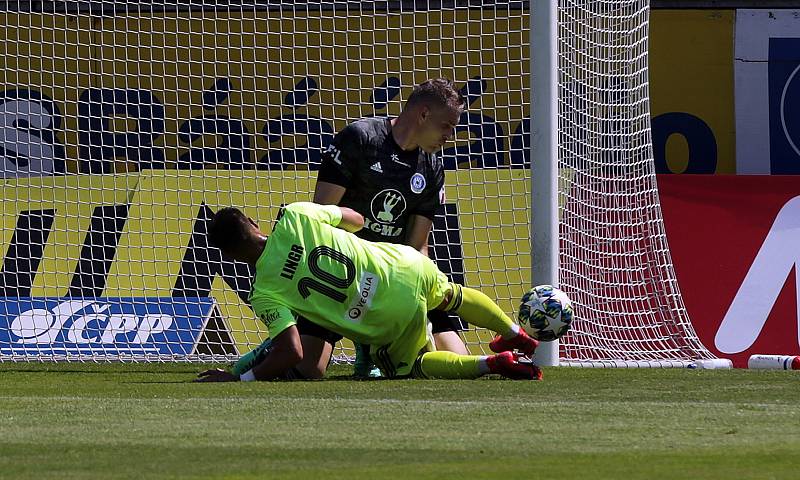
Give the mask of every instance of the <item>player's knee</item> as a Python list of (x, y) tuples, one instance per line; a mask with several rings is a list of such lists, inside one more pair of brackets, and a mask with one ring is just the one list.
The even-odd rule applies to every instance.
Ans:
[(311, 380), (320, 379), (324, 377), (326, 373), (326, 369), (319, 366), (310, 366), (301, 364), (296, 367), (296, 370), (301, 374), (303, 378)]
[(302, 362), (304, 357), (304, 353), (301, 347), (299, 348), (289, 348), (285, 353), (285, 364), (292, 367), (296, 366)]
[(452, 297), (452, 290), (448, 290), (445, 294), (443, 299), (441, 303), (436, 307), (436, 310), (441, 311), (447, 311), (447, 307), (449, 304)]
[(448, 351), (459, 354), (466, 355), (470, 354), (470, 353), (463, 341), (457, 332), (453, 331), (444, 331), (433, 334), (437, 350)]
[(436, 307), (436, 310), (440, 310), (448, 312), (455, 312), (460, 308), (462, 301), (462, 286), (456, 283), (450, 282), (450, 288), (445, 292), (442, 303)]

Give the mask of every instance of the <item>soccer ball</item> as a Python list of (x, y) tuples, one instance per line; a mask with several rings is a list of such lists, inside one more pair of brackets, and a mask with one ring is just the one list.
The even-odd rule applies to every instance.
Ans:
[(518, 322), (529, 335), (541, 341), (550, 341), (560, 338), (569, 330), (573, 319), (573, 309), (570, 300), (564, 292), (550, 285), (541, 285), (533, 288), (523, 295), (518, 315)]

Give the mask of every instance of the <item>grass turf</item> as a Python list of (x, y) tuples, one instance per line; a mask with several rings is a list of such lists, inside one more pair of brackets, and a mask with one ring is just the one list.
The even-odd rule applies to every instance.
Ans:
[(200, 365), (5, 364), (0, 364), (0, 478), (26, 479), (267, 478), (357, 479), (362, 478), (483, 478), (680, 479), (796, 479), (800, 470), (800, 372), (549, 368), (543, 382), (516, 382), (491, 378), (471, 381), (352, 381), (346, 378), (349, 368), (334, 367), (330, 381), (211, 384), (189, 384)]

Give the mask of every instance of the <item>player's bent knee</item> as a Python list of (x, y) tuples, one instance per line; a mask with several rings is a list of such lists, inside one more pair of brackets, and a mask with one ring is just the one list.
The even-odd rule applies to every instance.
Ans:
[(301, 374), (304, 379), (314, 380), (323, 378), (326, 374), (326, 370), (318, 367), (303, 367), (299, 365), (295, 369)]
[(437, 350), (442, 350), (464, 355), (469, 355), (470, 353), (462, 339), (456, 331), (443, 331), (434, 333), (433, 335)]
[(462, 301), (462, 286), (459, 284), (451, 282), (447, 291), (444, 293), (443, 300), (436, 308), (436, 310), (440, 310), (448, 312), (455, 312), (460, 308)]

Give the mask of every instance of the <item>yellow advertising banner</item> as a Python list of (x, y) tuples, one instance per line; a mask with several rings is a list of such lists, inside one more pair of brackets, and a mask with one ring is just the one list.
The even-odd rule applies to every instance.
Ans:
[[(8, 156), (28, 153), (27, 144), (31, 143), (41, 145), (43, 159), (41, 169), (46, 173), (78, 170), (78, 99), (81, 93), (92, 85), (93, 38), (91, 17), (76, 15), (70, 16), (3, 12), (3, 37), (0, 41), (2, 81), (0, 85), (0, 115), (5, 114), (6, 121), (0, 128), (9, 126), (16, 121), (22, 121), (34, 127), (55, 133), (54, 138), (45, 138), (23, 133), (16, 142), (4, 142), (0, 145)], [(11, 137), (7, 132), (5, 139)]]
[[(132, 174), (68, 176), (20, 179), (3, 183), (0, 192), (5, 200), (0, 210), (4, 226), (1, 249), (7, 255), (17, 248), (13, 234), (28, 230), (32, 214), (53, 219), (39, 229), (44, 232), (40, 255), (28, 255), (41, 260), (31, 273), (31, 285), (19, 285), (21, 296), (48, 297), (80, 296), (97, 297), (214, 297), (241, 352), (266, 334), (247, 305), (246, 297), (249, 287), (247, 270), (238, 270), (229, 262), (222, 262), (217, 249), (208, 249), (205, 237), (205, 222), (219, 207), (238, 206), (256, 221), (268, 235), (281, 205), (308, 200), (317, 174), (306, 171), (286, 172), (205, 170), (194, 172), (155, 170)], [(455, 206), (456, 229), (448, 226), (448, 243), (461, 253), (451, 253), (451, 259), (463, 263), (463, 283), (483, 289), (511, 314), (516, 310), (518, 298), (530, 287), (530, 176), (527, 170), (493, 169), (450, 172), (446, 188), (447, 203)]]
[[(7, 294), (15, 293), (19, 296), (52, 297), (68, 295), (81, 259), (91, 260), (91, 254), (84, 254), (88, 233), (96, 227), (101, 207), (119, 205), (124, 206), (130, 203), (137, 187), (138, 175), (123, 175), (110, 176), (75, 176), (35, 177), (3, 182), (0, 188), (3, 200), (0, 204), (0, 214), (3, 224), (0, 252), (4, 253), (6, 261), (20, 269), (18, 274), (32, 277), (28, 283), (16, 279), (18, 286), (4, 285)], [(10, 258), (19, 247), (25, 250), (26, 254)], [(13, 261), (18, 261), (35, 271), (26, 271)], [(98, 255), (97, 260), (102, 263), (106, 260)], [(14, 239), (15, 234), (28, 237)], [(18, 292), (9, 292), (10, 288), (17, 288)]]
[(652, 10), (650, 26), (650, 59), (649, 72), (653, 144), (658, 173), (736, 174), (733, 56), (735, 10)]

